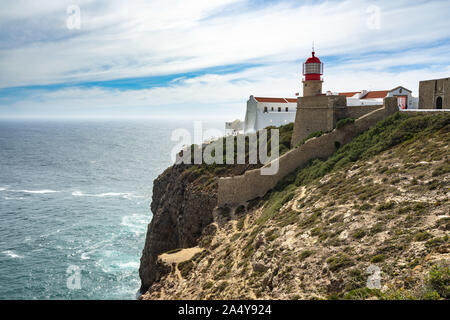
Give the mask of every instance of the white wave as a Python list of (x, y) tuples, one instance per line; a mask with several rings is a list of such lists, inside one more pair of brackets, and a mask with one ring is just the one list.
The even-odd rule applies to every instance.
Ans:
[(125, 196), (129, 194), (130, 193), (119, 193), (110, 192), (106, 193), (103, 193), (95, 195), (92, 196), (99, 197), (108, 197)]
[(9, 190), (12, 192), (28, 193), (31, 194), (43, 194), (54, 193), (58, 193), (61, 191), (57, 191), (48, 189), (44, 189), (42, 190)]
[(81, 255), (81, 259), (84, 260), (89, 260), (90, 258), (87, 253), (82, 253)]
[(115, 192), (109, 192), (97, 194), (86, 194), (80, 191), (74, 191), (73, 193), (72, 191), (72, 196), (77, 196), (96, 197), (122, 197), (126, 199), (138, 198), (142, 198), (145, 196), (139, 196), (129, 192), (125, 193)]
[(124, 198), (129, 199), (142, 198), (146, 198), (143, 196), (134, 195), (133, 193), (128, 193), (128, 194), (124, 196)]
[(8, 189), (7, 187), (0, 187), (0, 191), (4, 191)]
[(3, 197), (4, 200), (22, 200), (26, 198), (20, 197)]
[(119, 263), (118, 262), (117, 266), (122, 269), (126, 269), (130, 268), (135, 269), (139, 268), (139, 262), (135, 261), (129, 261), (131, 262)]
[(23, 258), (23, 256), (21, 256), (15, 253), (14, 251), (10, 250), (5, 250), (7, 251), (3, 251), (2, 253), (12, 258)]
[(146, 232), (147, 226), (149, 221), (149, 217), (147, 215), (139, 214), (133, 214), (131, 215), (122, 217), (121, 224), (121, 225), (126, 227), (132, 232), (136, 235), (139, 235), (145, 232)]

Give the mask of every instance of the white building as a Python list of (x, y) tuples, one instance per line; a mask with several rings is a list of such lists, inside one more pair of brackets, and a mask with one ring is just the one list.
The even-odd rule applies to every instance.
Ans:
[(295, 121), (296, 110), (297, 106), (297, 99), (287, 98), (269, 98), (255, 97), (252, 95), (247, 102), (247, 107), (246, 111), (244, 129), (245, 133), (258, 131), (269, 126), (281, 126)]
[(412, 96), (412, 91), (400, 86), (390, 90), (374, 91), (368, 91), (364, 90), (359, 92), (354, 92), (332, 93), (328, 90), (327, 95), (342, 95), (347, 97), (347, 106), (377, 105), (382, 105), (384, 97), (397, 97), (399, 109), (418, 109), (418, 98)]

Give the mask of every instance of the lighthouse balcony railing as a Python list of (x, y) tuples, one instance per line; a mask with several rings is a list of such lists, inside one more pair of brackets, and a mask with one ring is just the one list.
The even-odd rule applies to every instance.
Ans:
[[(321, 75), (319, 79), (316, 80), (324, 81), (324, 77), (322, 76)], [(306, 76), (302, 77), (302, 81), (306, 81), (306, 77), (304, 77)]]

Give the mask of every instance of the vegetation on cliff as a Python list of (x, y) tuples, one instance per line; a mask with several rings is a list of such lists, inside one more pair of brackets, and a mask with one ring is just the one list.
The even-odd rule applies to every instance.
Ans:
[[(241, 175), (250, 170), (260, 168), (263, 164), (258, 161), (257, 163), (250, 163), (250, 140), (248, 135), (240, 135), (238, 136), (229, 136), (228, 139), (233, 139), (233, 147), (234, 149), (232, 161), (233, 165), (226, 164), (231, 160), (227, 159), (226, 139), (223, 139), (223, 153), (217, 163), (211, 164), (206, 164), (203, 157), (201, 164), (193, 164), (187, 165), (187, 170), (183, 173), (191, 181), (196, 181), (197, 184), (201, 184), (210, 189), (214, 189), (217, 185), (217, 178), (229, 176)], [(293, 123), (278, 127), (267, 127), (267, 154), (270, 155), (271, 153), (272, 138), (270, 129), (279, 129), (279, 154), (282, 155), (291, 149), (291, 139), (293, 131)], [(237, 147), (239, 138), (244, 139), (245, 150), (244, 164), (238, 164), (238, 158)], [(191, 163), (194, 163), (194, 149), (200, 147), (197, 145), (191, 145)], [(261, 132), (255, 134), (257, 147), (259, 147)], [(207, 145), (202, 146), (203, 153)], [(221, 143), (216, 140), (211, 143)], [(258, 152), (258, 148), (255, 150)]]
[[(255, 199), (246, 206), (217, 212), (218, 216), (227, 215), (226, 223), (213, 222), (197, 243), (206, 249), (180, 265), (171, 265), (171, 271), (153, 284), (143, 298), (156, 299), (365, 299), (450, 299), (449, 243), (450, 217), (449, 187), (450, 183), (450, 114), (408, 116), (399, 112), (379, 123), (344, 146), (328, 159), (317, 159), (289, 175), (262, 199)], [(367, 289), (368, 278), (379, 277), (380, 287)]]

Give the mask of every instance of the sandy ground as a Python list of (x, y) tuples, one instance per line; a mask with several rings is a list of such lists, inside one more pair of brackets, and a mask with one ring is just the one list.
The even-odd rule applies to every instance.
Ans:
[(168, 264), (176, 263), (177, 264), (184, 261), (190, 260), (196, 253), (201, 252), (204, 250), (203, 248), (195, 247), (191, 248), (189, 248), (183, 249), (175, 253), (167, 254), (166, 253), (159, 256), (161, 260)]

